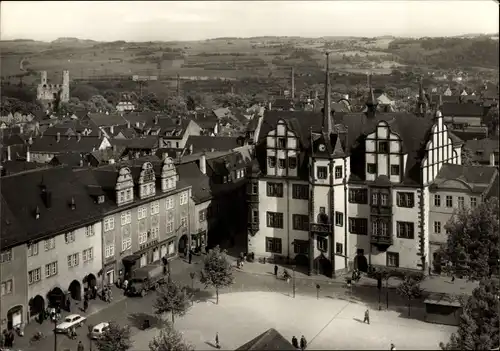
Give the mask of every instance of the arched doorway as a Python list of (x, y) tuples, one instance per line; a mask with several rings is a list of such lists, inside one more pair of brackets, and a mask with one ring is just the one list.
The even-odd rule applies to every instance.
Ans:
[(69, 286), (68, 290), (69, 290), (71, 298), (78, 301), (81, 301), (81, 285), (79, 281), (77, 280), (73, 280)]
[(187, 235), (182, 235), (180, 239), (179, 238), (178, 249), (178, 253), (184, 253), (185, 250), (188, 246), (188, 239)]
[(55, 308), (60, 307), (61, 309), (64, 305), (65, 301), (65, 295), (63, 291), (58, 287), (54, 287), (47, 295), (47, 296), (49, 303), (49, 307), (53, 307)]
[(303, 254), (299, 254), (295, 256), (294, 260), (296, 265), (299, 266), (308, 266), (309, 264), (309, 260), (307, 256)]
[(85, 282), (88, 288), (92, 288), (97, 285), (97, 279), (95, 275), (91, 273), (92, 274), (88, 274), (84, 279), (84, 284)]
[(330, 261), (322, 254), (320, 256), (315, 259), (315, 266), (317, 267), (317, 271), (319, 275), (324, 275), (330, 277), (332, 276), (332, 265)]
[(22, 322), (23, 311), (23, 307), (22, 305), (18, 305), (13, 307), (8, 311), (7, 316), (7, 329), (9, 330), (13, 328), (14, 327), (19, 326)]
[(368, 271), (368, 263), (366, 257), (363, 255), (357, 255), (354, 259), (354, 268), (359, 270), (359, 271), (367, 273)]
[(29, 308), (30, 306), (30, 317), (32, 317), (36, 316), (41, 312), (45, 310), (45, 302), (44, 298), (40, 295), (36, 295), (34, 298), (30, 299)]

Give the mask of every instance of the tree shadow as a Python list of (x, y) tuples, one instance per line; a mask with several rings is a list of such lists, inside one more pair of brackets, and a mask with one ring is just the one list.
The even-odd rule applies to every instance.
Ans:
[(149, 320), (150, 326), (150, 328), (155, 328), (160, 329), (165, 325), (165, 321), (161, 318), (155, 315), (140, 312), (138, 313), (134, 313), (129, 315), (128, 318), (131, 325), (132, 326), (138, 329), (142, 330), (144, 324), (143, 324), (145, 320)]
[(203, 290), (199, 288), (193, 288), (189, 286), (185, 287), (187, 293), (191, 298), (193, 302), (200, 303), (205, 302), (209, 302), (216, 303), (211, 299), (213, 298), (213, 294), (211, 291)]

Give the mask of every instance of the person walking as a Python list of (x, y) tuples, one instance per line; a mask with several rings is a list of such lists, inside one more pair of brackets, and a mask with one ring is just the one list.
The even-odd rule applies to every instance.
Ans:
[(292, 338), (292, 343), (293, 347), (297, 349), (299, 348), (298, 340), (294, 335)]
[(66, 301), (66, 310), (69, 312), (71, 312), (71, 303), (69, 297)]
[(85, 314), (88, 308), (88, 304), (89, 304), (87, 299), (85, 299), (84, 302), (84, 310)]
[(305, 335), (302, 335), (300, 341), (300, 348), (301, 350), (305, 350), (307, 347), (307, 342), (304, 336)]
[(189, 264), (193, 263), (192, 262), (192, 254), (193, 254), (192, 250), (193, 249), (189, 250), (189, 255), (188, 260), (189, 258)]
[(370, 323), (369, 311), (368, 309), (365, 311), (363, 323), (371, 324)]
[(278, 267), (276, 264), (274, 267), (274, 275), (277, 276), (278, 272)]
[(391, 350), (395, 351), (396, 349), (395, 345), (392, 343), (391, 342), (391, 346), (390, 350), (393, 351)]
[(219, 349), (220, 349), (219, 338), (218, 332), (216, 332), (215, 340), (216, 344), (216, 348)]
[(84, 346), (82, 342), (83, 341), (79, 341), (77, 348), (77, 351), (84, 351)]

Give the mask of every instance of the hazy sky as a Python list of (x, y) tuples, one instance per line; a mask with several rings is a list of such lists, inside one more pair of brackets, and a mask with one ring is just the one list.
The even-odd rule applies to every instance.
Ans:
[(137, 1), (90, 2), (80, 1), (1, 1), (1, 39), (32, 39), (49, 41), (61, 37), (73, 37), (106, 41), (119, 40), (133, 41), (176, 40), (193, 40), (219, 37), (282, 36), (377, 36), (384, 35), (407, 36), (445, 36), (469, 33), (498, 33), (499, 21), (498, 2), (493, 0), (451, 1), (428, 0), (424, 1), (349, 1), (197, 1), (159, 2)]

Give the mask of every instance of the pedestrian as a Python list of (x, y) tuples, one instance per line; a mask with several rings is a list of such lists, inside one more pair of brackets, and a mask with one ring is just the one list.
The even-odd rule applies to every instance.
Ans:
[(93, 298), (95, 300), (97, 296), (97, 286), (94, 285), (92, 288)]
[(82, 342), (83, 341), (79, 341), (77, 349), (77, 351), (84, 351), (84, 346)]
[(277, 276), (278, 272), (278, 267), (276, 264), (274, 267), (274, 275)]
[(218, 332), (216, 332), (215, 340), (216, 344), (216, 348), (219, 349), (220, 349), (219, 338)]
[(9, 346), (9, 347), (13, 347), (14, 341), (14, 334), (12, 329), (10, 329), (8, 334)]
[(298, 349), (299, 347), (298, 343), (298, 339), (294, 336), (292, 338), (292, 344), (294, 348)]
[(45, 311), (41, 311), (40, 313), (39, 311), (38, 320), (39, 324), (42, 324), (45, 318)]
[(71, 312), (71, 303), (69, 297), (66, 301), (66, 310), (69, 312)]
[(187, 258), (188, 254), (188, 249), (186, 246), (184, 249), (184, 257)]
[(86, 312), (88, 308), (88, 300), (85, 300), (84, 303), (84, 311), (86, 314)]
[(455, 277), (453, 274), (452, 277), (451, 282), (454, 282), (455, 281)]
[(128, 283), (129, 283), (127, 279), (125, 279), (123, 283), (123, 289), (126, 291), (128, 287)]
[(371, 324), (370, 323), (369, 312), (368, 308), (365, 312), (364, 317), (363, 323)]
[(393, 351), (391, 350), (395, 351), (396, 349), (395, 345), (392, 343), (391, 342), (391, 346), (390, 350)]
[(189, 264), (193, 263), (192, 262), (192, 250), (189, 250)]
[(300, 341), (300, 348), (301, 350), (305, 350), (307, 347), (307, 342), (304, 336), (305, 335), (302, 335)]

